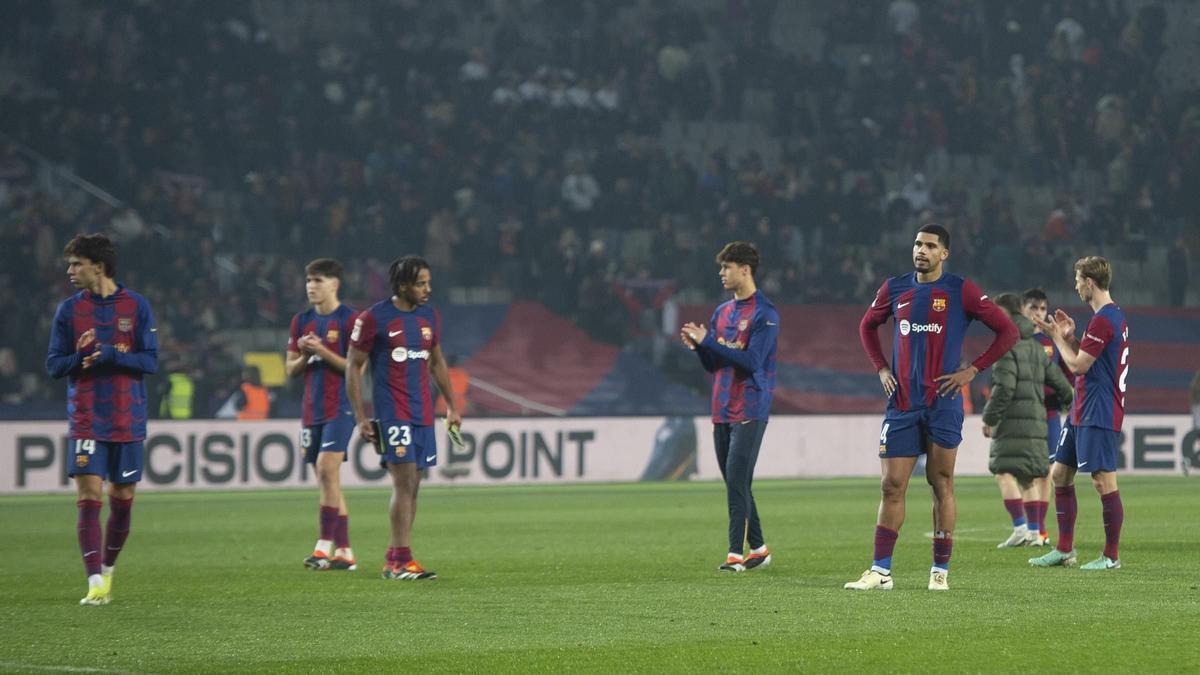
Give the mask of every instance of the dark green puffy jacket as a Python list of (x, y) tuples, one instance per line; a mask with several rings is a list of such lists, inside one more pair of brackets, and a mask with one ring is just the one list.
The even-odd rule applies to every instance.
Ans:
[(1049, 467), (1047, 440), (1047, 425), (1044, 400), (1044, 385), (1050, 386), (1058, 395), (1063, 406), (1069, 406), (1073, 396), (1073, 389), (1057, 366), (1051, 364), (1042, 345), (1033, 338), (1034, 325), (1022, 315), (1012, 318), (1020, 332), (1020, 340), (992, 366), (991, 397), (983, 411), (983, 424), (993, 427), (989, 469), (993, 473), (1008, 473), (1027, 478), (1047, 475)]

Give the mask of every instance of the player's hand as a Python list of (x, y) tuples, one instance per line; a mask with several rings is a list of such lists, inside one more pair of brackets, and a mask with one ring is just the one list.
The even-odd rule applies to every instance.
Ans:
[(357, 423), (359, 433), (361, 438), (368, 442), (373, 444), (377, 442), (374, 426), (371, 422), (371, 420), (364, 420)]
[(681, 330), (680, 337), (683, 344), (690, 350), (695, 351), (697, 347), (697, 343), (685, 332)]
[(979, 371), (973, 365), (969, 365), (950, 374), (944, 374), (935, 378), (934, 382), (942, 382), (938, 387), (938, 396), (951, 397), (960, 390), (965, 385), (972, 381)]
[(982, 428), (983, 435), (988, 438), (992, 438), (993, 434), (993, 427), (989, 426), (985, 424)]
[(697, 345), (703, 342), (707, 334), (707, 330), (704, 324), (697, 324), (693, 322), (687, 322), (682, 329), (682, 333), (692, 340)]
[(91, 328), (82, 333), (77, 340), (76, 345), (77, 351), (83, 351), (90, 345), (94, 343), (95, 339), (95, 329)]
[(1061, 309), (1056, 309), (1054, 317), (1054, 321), (1059, 333), (1064, 339), (1068, 339), (1074, 335), (1075, 331), (1075, 322), (1066, 312)]
[(318, 337), (311, 333), (303, 335), (297, 342), (297, 345), (301, 350), (303, 352), (310, 355), (316, 352), (317, 349), (320, 345), (320, 341)]
[(98, 348), (85, 356), (82, 361), (82, 368), (86, 370), (92, 367), (98, 363), (102, 355), (102, 350)]
[(886, 395), (890, 397), (897, 389), (898, 383), (889, 367), (883, 367), (878, 373), (881, 385)]
[(445, 420), (448, 427), (461, 427), (462, 421), (461, 414), (456, 410), (448, 410)]

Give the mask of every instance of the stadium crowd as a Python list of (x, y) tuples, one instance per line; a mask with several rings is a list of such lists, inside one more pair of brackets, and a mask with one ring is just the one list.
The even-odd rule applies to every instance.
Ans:
[[(0, 250), (5, 257), (0, 304), (13, 331), (44, 336), (55, 304), (69, 293), (59, 253), (75, 232), (104, 230), (119, 238), (120, 280), (149, 297), (163, 327), (164, 370), (187, 369), (198, 375), (198, 416), (210, 413), (238, 383), (239, 365), (224, 330), (283, 327), (302, 304), (303, 263), (324, 254), (348, 261), (347, 298), (364, 300), (386, 294), (386, 265), (394, 255), (421, 251), (433, 265), (439, 286), (490, 287), (543, 302), (608, 342), (627, 340), (630, 322), (610, 309), (642, 288), (704, 289), (705, 300), (718, 296), (711, 256), (721, 242), (748, 238), (769, 253), (762, 286), (778, 303), (861, 303), (894, 267), (894, 249), (877, 245), (887, 236), (908, 237), (918, 221), (938, 218), (954, 233), (954, 266), (998, 288), (1060, 284), (1082, 236), (1143, 253), (1149, 241), (1179, 242), (1172, 263), (1186, 271), (1188, 236), (1200, 220), (1200, 170), (1200, 101), (1193, 92), (1170, 91), (1155, 78), (1167, 19), (1154, 3), (1131, 15), (1120, 2), (905, 0), (818, 4), (824, 47), (815, 53), (769, 38), (780, 3), (732, 1), (689, 10), (687, 3), (585, 2), (477, 3), (371, 3), (371, 19), (353, 41), (315, 30), (277, 36), (241, 2), (71, 4), (16, 0), (0, 11), (0, 50), (24, 75), (0, 95), (0, 130), (118, 197), (118, 206), (91, 197), (53, 198), (38, 189), (34, 164), (11, 143), (0, 144)], [(663, 122), (760, 120), (781, 149), (777, 162), (716, 147), (697, 165), (661, 141)], [(0, 397), (7, 403), (57, 398), (43, 374), (44, 342), (10, 339), (0, 351)], [(1034, 220), (1020, 221), (1019, 188), (1052, 185), (1056, 203)], [(1000, 176), (983, 190), (949, 166), (963, 156), (972, 164), (988, 156)], [(1079, 177), (1090, 170), (1104, 178), (1099, 190), (1085, 190)], [(765, 116), (750, 92), (767, 93)], [(889, 190), (886, 174), (902, 178)]]

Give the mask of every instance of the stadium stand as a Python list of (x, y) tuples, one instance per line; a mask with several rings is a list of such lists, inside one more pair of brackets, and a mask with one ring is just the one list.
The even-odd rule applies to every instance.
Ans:
[[(1134, 335), (1162, 348), (1139, 353), (1134, 410), (1176, 411), (1179, 373), (1200, 343), (1194, 264), (1200, 248), (1200, 111), (1195, 71), (1180, 33), (1200, 15), (1189, 3), (1024, 0), (1007, 3), (937, 1), (918, 4), (915, 16), (884, 0), (729, 2), (372, 2), (365, 13), (328, 1), (121, 3), (12, 1), (0, 16), (0, 307), (14, 331), (0, 350), (0, 416), (61, 416), (61, 395), (41, 372), (53, 304), (68, 293), (58, 253), (74, 232), (104, 230), (120, 239), (123, 278), (151, 298), (163, 328), (164, 370), (194, 374), (198, 415), (210, 414), (237, 384), (243, 351), (281, 349), (288, 316), (301, 306), (302, 264), (321, 254), (348, 261), (347, 298), (357, 307), (386, 293), (386, 266), (392, 256), (421, 251), (431, 260), (453, 350), (482, 385), (573, 415), (704, 408), (693, 370), (664, 345), (662, 287), (677, 289), (671, 303), (708, 306), (719, 294), (710, 257), (721, 242), (745, 237), (770, 253), (761, 285), (804, 335), (783, 333), (779, 404), (787, 411), (857, 411), (876, 407), (852, 333), (861, 306), (885, 275), (904, 269), (906, 242), (918, 221), (937, 218), (956, 233), (953, 268), (998, 291), (1043, 284), (1055, 304), (1070, 304), (1069, 262), (1086, 250), (1114, 259), (1116, 294), (1131, 313)], [(501, 395), (480, 390), (480, 412), (537, 412)], [(548, 368), (522, 368), (512, 354), (538, 354)], [(530, 327), (556, 326), (553, 338)]]

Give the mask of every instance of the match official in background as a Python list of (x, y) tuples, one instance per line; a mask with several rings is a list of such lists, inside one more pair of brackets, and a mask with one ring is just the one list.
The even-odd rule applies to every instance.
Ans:
[(983, 411), (983, 435), (991, 439), (989, 469), (995, 476), (1013, 525), (1013, 532), (998, 548), (1026, 546), (1037, 543), (1040, 537), (1037, 521), (1027, 521), (1024, 505), (1039, 500), (1036, 480), (1048, 476), (1050, 463), (1046, 453), (1047, 419), (1044, 391), (1050, 387), (1058, 401), (1069, 403), (1073, 395), (1072, 387), (1056, 364), (1051, 362), (1041, 344), (1034, 336), (1034, 323), (1023, 315), (1021, 297), (1005, 292), (994, 299), (995, 304), (1007, 312), (1021, 333), (1018, 342), (992, 365), (991, 397)]
[[(47, 356), (47, 370), (53, 378), (68, 377), (67, 403), (71, 457), (68, 475), (76, 479), (78, 516), (77, 533), (89, 589), (80, 605), (102, 605), (110, 603), (114, 565), (129, 533), (134, 492), (143, 470), (147, 412), (144, 376), (158, 371), (158, 344), (155, 323), (147, 300), (114, 281), (117, 249), (103, 234), (78, 235), (64, 248), (69, 282), (80, 291), (62, 302), (56, 310)], [(110, 513), (102, 538), (99, 519), (104, 480), (108, 480)]]
[(751, 490), (753, 474), (767, 422), (775, 385), (775, 361), (780, 318), (773, 304), (756, 288), (755, 276), (759, 263), (759, 255), (753, 244), (732, 241), (717, 254), (723, 288), (733, 293), (734, 298), (718, 306), (711, 319), (711, 331), (704, 324), (686, 323), (681, 329), (681, 338), (685, 345), (696, 352), (705, 370), (713, 374), (712, 412), (714, 441), (718, 463), (727, 489), (729, 524), (727, 558), (719, 567), (720, 571), (739, 572), (770, 564), (771, 555), (765, 543), (755, 502)]

